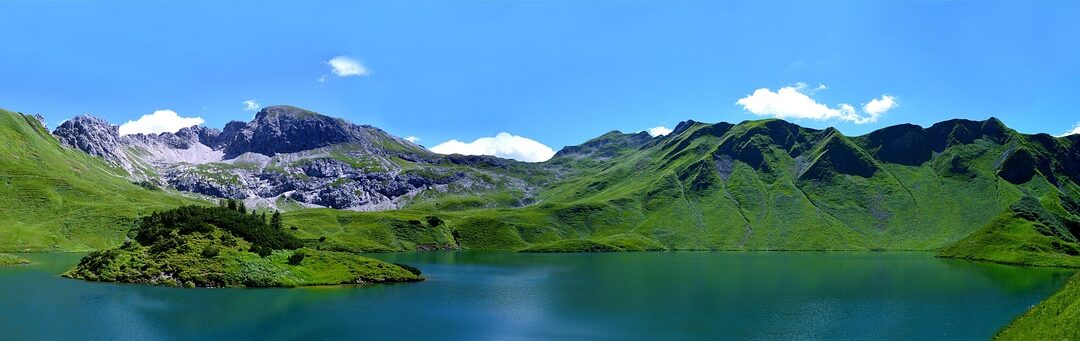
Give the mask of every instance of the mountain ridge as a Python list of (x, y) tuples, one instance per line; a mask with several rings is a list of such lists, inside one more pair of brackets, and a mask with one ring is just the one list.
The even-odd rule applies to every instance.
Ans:
[[(61, 142), (120, 166), (126, 170), (128, 178), (204, 195), (245, 200), (253, 207), (284, 209), (291, 207), (326, 207), (361, 210), (395, 209), (420, 192), (433, 188), (454, 192), (483, 191), (505, 187), (525, 193), (531, 186), (498, 174), (485, 174), (470, 169), (464, 172), (438, 165), (442, 163), (466, 162), (467, 158), (451, 158), (433, 153), (413, 143), (368, 125), (359, 125), (292, 106), (270, 106), (261, 109), (250, 122), (231, 121), (221, 130), (199, 126), (184, 128), (175, 133), (119, 135), (117, 127), (103, 120), (88, 116), (79, 116), (62, 124), (53, 132)], [(447, 189), (452, 183), (461, 188)]]
[[(341, 247), (356, 250), (405, 250), (428, 247), (399, 230), (408, 223), (390, 223), (412, 211), (440, 214), (463, 240), (486, 240), (482, 235), (501, 235), (499, 246), (545, 245), (561, 240), (584, 239), (619, 248), (621, 242), (683, 250), (857, 250), (861, 249), (928, 250), (944, 247), (974, 232), (1024, 196), (1035, 196), (1053, 208), (1065, 197), (1078, 197), (1076, 169), (1080, 159), (1076, 137), (1020, 134), (994, 117), (981, 121), (952, 119), (924, 127), (911, 124), (891, 125), (859, 136), (846, 136), (834, 128), (812, 129), (779, 119), (749, 120), (735, 124), (682, 121), (666, 136), (611, 131), (579, 145), (563, 147), (550, 161), (527, 163), (487, 156), (438, 155), (394, 137), (365, 144), (346, 127), (365, 127), (294, 107), (267, 107), (251, 123), (230, 123), (222, 130), (199, 127), (148, 137), (136, 135), (128, 140), (152, 140), (163, 146), (184, 145), (169, 138), (207, 147), (225, 161), (200, 164), (165, 164), (161, 186), (212, 196), (247, 198), (249, 207), (290, 210), (325, 207), (387, 212), (378, 214), (337, 212), (335, 220), (309, 219), (331, 211), (303, 210), (285, 214), (286, 219), (306, 219), (299, 233), (324, 236)], [(335, 132), (328, 140), (253, 148), (231, 159), (224, 158), (230, 143), (220, 143), (223, 134), (249, 143), (264, 135), (286, 140), (306, 130)], [(487, 248), (483, 243), (451, 244), (453, 248)], [(294, 130), (286, 126), (292, 122), (309, 122)], [(296, 146), (312, 146), (312, 150), (292, 152)]]

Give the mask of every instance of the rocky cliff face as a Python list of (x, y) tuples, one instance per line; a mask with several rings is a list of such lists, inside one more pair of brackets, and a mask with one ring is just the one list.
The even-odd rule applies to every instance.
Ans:
[(117, 127), (93, 116), (80, 116), (61, 125), (52, 133), (63, 143), (125, 168), (133, 181), (148, 181), (177, 190), (222, 198), (246, 199), (250, 206), (281, 207), (327, 207), (358, 210), (377, 210), (398, 208), (423, 191), (462, 192), (508, 189), (523, 193), (532, 193), (532, 186), (505, 171), (514, 161), (491, 158), (436, 155), (417, 145), (370, 126), (358, 125), (291, 106), (271, 106), (260, 110), (251, 122), (230, 122), (221, 130), (199, 126), (185, 128), (175, 133), (119, 135)]
[[(341, 119), (325, 116), (306, 110), (289, 106), (272, 106), (260, 110), (253, 121), (249, 122), (230, 136), (225, 145), (226, 157), (235, 157), (248, 152), (271, 156), (281, 153), (292, 153), (320, 148), (343, 143), (353, 143), (369, 146), (371, 142), (383, 139), (395, 139), (391, 136), (374, 127), (355, 125)], [(392, 141), (404, 146), (408, 145), (399, 141)]]
[(126, 159), (119, 151), (123, 144), (120, 140), (118, 127), (113, 125), (102, 119), (87, 115), (81, 115), (62, 123), (53, 133), (62, 143), (81, 150), (91, 155), (99, 157), (114, 163), (121, 164)]

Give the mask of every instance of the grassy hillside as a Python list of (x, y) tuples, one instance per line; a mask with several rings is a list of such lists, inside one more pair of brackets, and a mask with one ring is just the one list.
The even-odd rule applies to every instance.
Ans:
[(1023, 314), (1010, 323), (995, 335), (995, 339), (1004, 340), (1075, 340), (1080, 339), (1080, 275), (1074, 275), (1059, 291)]
[(1080, 188), (1076, 184), (1080, 161), (1075, 139), (1016, 133), (994, 118), (986, 121), (952, 120), (926, 128), (910, 125), (893, 126), (859, 137), (845, 137), (834, 129), (813, 130), (779, 120), (747, 121), (739, 124), (683, 122), (669, 135), (661, 137), (611, 132), (578, 146), (568, 147), (542, 166), (557, 177), (535, 195), (538, 203), (520, 208), (469, 208), (454, 197), (431, 200), (405, 211), (370, 213), (318, 211), (297, 212), (286, 215), (307, 238), (325, 238), (332, 243), (367, 249), (394, 250), (453, 246), (448, 239), (412, 241), (403, 222), (435, 214), (447, 223), (437, 234), (452, 236), (461, 248), (518, 249), (566, 240), (569, 246), (579, 239), (606, 245), (625, 238), (638, 244), (678, 250), (935, 250), (951, 245), (986, 225), (1017, 200), (1028, 195), (1038, 198), (1057, 211), (1063, 210), (1062, 200), (1080, 199)]
[(1, 110), (0, 111), (0, 149), (0, 205), (3, 209), (0, 219), (0, 251), (87, 251), (115, 246), (122, 242), (124, 233), (130, 228), (133, 218), (153, 211), (174, 207), (196, 201), (159, 190), (150, 190), (131, 183), (119, 176), (123, 171), (87, 154), (61, 146), (34, 117)]
[[(285, 214), (286, 225), (308, 245), (343, 251), (387, 251), (454, 248), (515, 250), (563, 241), (569, 246), (580, 240), (627, 249), (724, 250), (933, 250), (952, 245), (993, 221), (1009, 220), (999, 215), (1023, 196), (1035, 197), (1056, 213), (1080, 196), (1080, 150), (1075, 137), (1061, 138), (1016, 133), (994, 118), (986, 121), (952, 120), (926, 128), (910, 125), (891, 126), (863, 136), (847, 137), (832, 129), (809, 129), (780, 120), (747, 121), (739, 124), (683, 122), (667, 137), (611, 132), (578, 146), (564, 148), (553, 160), (540, 164), (503, 162), (499, 159), (451, 156), (443, 164), (418, 167), (412, 162), (394, 161), (403, 171), (448, 176), (463, 173), (492, 178), (490, 188), (428, 190), (411, 199), (404, 210), (365, 213), (324, 209), (299, 209)], [(193, 201), (164, 191), (141, 188), (118, 177), (123, 172), (83, 153), (60, 146), (33, 118), (5, 111), (0, 117), (0, 138), (10, 141), (0, 152), (9, 157), (0, 160), (0, 204), (16, 213), (0, 216), (0, 250), (92, 250), (118, 245), (133, 218)], [(544, 184), (534, 193), (523, 193), (514, 182)]]
[[(976, 232), (939, 252), (939, 256), (953, 258), (988, 261), (1009, 264), (1031, 266), (1080, 267), (1080, 245), (1074, 233), (1080, 232), (1080, 223), (1073, 214), (1063, 209), (1058, 214), (1052, 213), (1033, 197), (1024, 197)], [(1057, 201), (1047, 199), (1051, 205)]]

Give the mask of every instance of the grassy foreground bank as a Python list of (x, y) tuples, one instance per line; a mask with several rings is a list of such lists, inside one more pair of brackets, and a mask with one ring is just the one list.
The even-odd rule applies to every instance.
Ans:
[(20, 257), (8, 254), (0, 253), (0, 266), (16, 265), (23, 264), (28, 264), (29, 261)]

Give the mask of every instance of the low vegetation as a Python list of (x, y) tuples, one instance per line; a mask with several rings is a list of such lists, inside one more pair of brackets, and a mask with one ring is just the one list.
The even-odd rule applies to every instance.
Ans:
[(579, 252), (611, 252), (624, 251), (620, 248), (612, 245), (589, 240), (577, 239), (568, 239), (544, 244), (534, 245), (519, 251), (519, 252), (540, 253), (556, 253)]
[(13, 255), (9, 254), (0, 253), (0, 266), (18, 265), (23, 264), (28, 264), (29, 260)]

